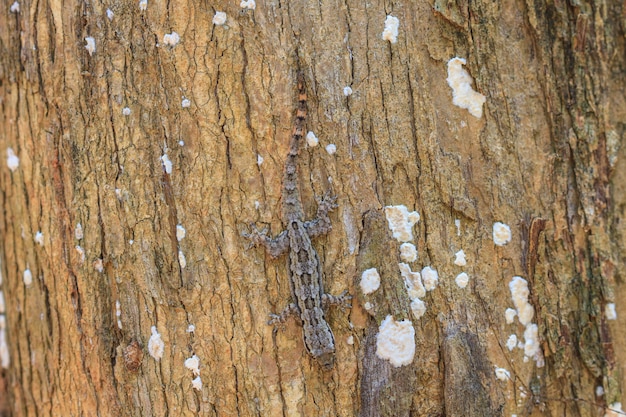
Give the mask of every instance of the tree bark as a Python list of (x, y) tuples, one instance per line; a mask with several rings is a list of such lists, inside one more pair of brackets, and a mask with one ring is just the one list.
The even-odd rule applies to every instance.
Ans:
[[(250, 10), (233, 1), (184, 3), (155, 1), (104, 3), (19, 0), (0, 9), (0, 199), (0, 286), (6, 306), (0, 313), (0, 350), (6, 362), (0, 373), (0, 415), (72, 415), (347, 416), (472, 415), (483, 416), (603, 416), (622, 402), (626, 371), (625, 331), (626, 193), (626, 99), (626, 12), (622, 1), (545, 1), (291, 2), (260, 1)], [(296, 76), (303, 72), (308, 92), (308, 127), (321, 144), (301, 150), (299, 162), (301, 192), (307, 221), (316, 215), (316, 199), (328, 192), (338, 197), (331, 233), (313, 240), (323, 266), (325, 291), (336, 295), (347, 289), (353, 296), (351, 310), (331, 309), (326, 316), (335, 335), (335, 368), (324, 371), (306, 352), (299, 323), (292, 321), (276, 331), (266, 323), (269, 313), (280, 312), (292, 301), (285, 258), (274, 259), (242, 237), (253, 223), (275, 235), (283, 231), (281, 185), (296, 105)], [(416, 272), (429, 265), (439, 273), (439, 285), (423, 297), (427, 313), (416, 319), (398, 265), (400, 243), (390, 235), (383, 207), (402, 204), (422, 216), (413, 231), (419, 257), (409, 267)], [(526, 279), (540, 345), (539, 359), (525, 358), (524, 348), (506, 346), (510, 334), (524, 342), (525, 325), (505, 322), (505, 309), (514, 307), (509, 286), (514, 275)], [(376, 351), (381, 323), (387, 316), (412, 322), (416, 351), (411, 363), (396, 367)], [(453, 57), (464, 58), (475, 89), (486, 97), (480, 118), (453, 104), (446, 64)], [(361, 273), (376, 267), (381, 277), (381, 288), (366, 296), (360, 288)], [(491, 231), (495, 222), (509, 224), (513, 237), (507, 245), (495, 246)], [(382, 38), (387, 14), (399, 18), (397, 43)], [(184, 362), (197, 355), (202, 389), (193, 389), (194, 374)], [(461, 289), (454, 280), (461, 271), (469, 275), (469, 286)], [(459, 249), (467, 255), (466, 267), (453, 263)], [(212, 22), (218, 10), (227, 14), (223, 26)], [(507, 370), (510, 378), (497, 379), (495, 369)], [(156, 351), (159, 333), (164, 349), (160, 359)]]

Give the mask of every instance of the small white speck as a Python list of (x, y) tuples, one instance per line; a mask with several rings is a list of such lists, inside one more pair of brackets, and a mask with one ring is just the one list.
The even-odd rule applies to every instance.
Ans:
[(41, 246), (45, 245), (44, 244), (44, 237), (42, 232), (40, 231), (38, 231), (35, 236), (33, 240)]
[(31, 271), (28, 269), (26, 269), (23, 274), (23, 281), (27, 288), (28, 287), (32, 284), (33, 279)]
[(172, 171), (172, 163), (169, 158), (166, 152), (163, 156), (162, 154), (161, 160), (166, 173), (169, 175), (171, 175)]
[(187, 330), (185, 330), (189, 333), (191, 333), (195, 332), (195, 325), (191, 324), (189, 324)]
[(255, 0), (242, 0), (240, 3), (240, 7), (243, 9), (248, 9), (253, 10), (256, 8), (256, 4)]
[(19, 156), (18, 158), (11, 147), (7, 148), (7, 165), (11, 172), (15, 172), (19, 166)]
[(10, 8), (10, 12), (15, 13), (19, 13), (20, 9), (20, 7), (19, 2), (15, 1), (11, 6)]
[(81, 223), (77, 223), (76, 227), (75, 228), (75, 237), (78, 241), (79, 240), (83, 239), (83, 229)]
[(309, 147), (314, 147), (318, 145), (319, 144), (319, 140), (316, 136), (312, 131), (309, 131), (306, 136), (306, 140)]
[(434, 269), (429, 266), (422, 269), (421, 274), (424, 286), (427, 291), (431, 291), (431, 290), (435, 289), (438, 284), (438, 272)]
[(185, 145), (185, 142), (182, 140), (181, 139), (178, 143), (178, 145), (182, 147), (183, 146)]
[(388, 41), (393, 44), (397, 42), (398, 31), (399, 25), (399, 18), (389, 15), (388, 15), (384, 23), (385, 26), (382, 35), (382, 39)]
[(370, 311), (373, 307), (373, 305), (369, 302), (365, 302), (363, 306), (364, 306), (365, 310)]
[(455, 259), (454, 264), (460, 266), (465, 266), (467, 262), (466, 261), (465, 254), (463, 250), (459, 250), (455, 255)]
[(516, 314), (517, 316), (517, 312), (516, 310), (511, 308), (507, 308), (505, 311), (505, 319), (507, 324), (512, 324), (514, 321)]
[(198, 391), (201, 391), (203, 387), (203, 384), (200, 376), (198, 376), (192, 380), (192, 387)]
[(97, 272), (102, 273), (103, 273), (104, 270), (103, 261), (100, 257), (93, 262), (93, 265)]
[(196, 376), (200, 374), (199, 366), (200, 364), (199, 358), (195, 353), (192, 357), (188, 358), (184, 361), (184, 365), (185, 367), (193, 372), (194, 376)]
[(111, 21), (112, 21), (114, 16), (114, 12), (110, 9), (107, 8), (106, 12), (107, 18)]
[(615, 303), (608, 303), (605, 307), (605, 315), (607, 320), (616, 320), (617, 318), (616, 307)]
[(164, 44), (172, 47), (176, 46), (179, 42), (180, 40), (180, 36), (175, 32), (173, 32), (169, 34), (165, 34), (163, 38), (163, 42)]
[(115, 305), (116, 305), (116, 309), (117, 325), (119, 329), (122, 329), (121, 314), (121, 306), (119, 300), (116, 300)]
[(189, 99), (185, 98), (183, 98), (181, 104), (182, 108), (189, 108), (191, 104), (191, 101)]
[(366, 269), (362, 274), (360, 282), (360, 286), (363, 294), (368, 294), (372, 293), (377, 290), (380, 286), (380, 276), (375, 268)]
[(406, 242), (400, 245), (400, 255), (401, 259), (405, 262), (414, 262), (417, 260), (418, 254), (417, 250), (414, 244)]
[(412, 363), (415, 352), (415, 331), (411, 321), (405, 320), (399, 322), (395, 320), (393, 316), (388, 315), (380, 325), (376, 345), (376, 354), (379, 358), (389, 360), (393, 367), (398, 367)]
[(498, 379), (502, 381), (506, 381), (510, 379), (510, 372), (503, 368), (496, 368), (495, 370), (495, 374)]
[(459, 219), (455, 219), (454, 223), (457, 230), (457, 236), (461, 236), (461, 220)]
[(604, 395), (604, 391), (605, 393), (603, 386), (597, 386), (595, 391), (596, 395), (596, 396), (600, 397)]
[(354, 343), (354, 337), (351, 335), (347, 337), (346, 343), (349, 345), (353, 345)]
[(85, 261), (85, 252), (83, 248), (81, 246), (77, 245), (75, 248), (76, 251), (78, 255), (79, 260), (78, 258), (80, 264), (84, 263)]
[(416, 298), (411, 301), (410, 307), (414, 316), (416, 320), (418, 320), (424, 315), (426, 311), (426, 307), (425, 303), (421, 300)]
[(161, 359), (163, 355), (165, 345), (160, 335), (157, 331), (156, 326), (151, 326), (151, 336), (148, 342), (148, 350), (150, 355), (157, 361)]
[(455, 279), (457, 286), (463, 289), (466, 288), (467, 285), (469, 281), (469, 277), (467, 273), (463, 272), (460, 272)]
[(126, 116), (129, 116), (131, 113), (131, 109), (128, 107), (124, 107), (122, 111), (122, 114)]
[(510, 352), (511, 351), (517, 346), (518, 342), (517, 336), (515, 334), (511, 334), (507, 340), (506, 345)]
[(134, 240), (132, 239), (130, 239), (129, 242), (130, 245), (133, 245), (134, 244)]
[(257, 210), (260, 208), (260, 203), (259, 201), (255, 201), (254, 203), (256, 211)]
[(347, 86), (343, 88), (343, 95), (347, 97), (352, 95), (353, 93), (353, 91), (351, 87), (349, 86)]
[(332, 144), (328, 144), (325, 148), (328, 154), (331, 155), (335, 154), (337, 150), (336, 145)]
[(148, 4), (148, 0), (140, 0), (139, 3), (139, 8), (141, 11), (145, 11), (147, 8)]
[(257, 156), (257, 165), (260, 166), (261, 166), (264, 161), (264, 159), (259, 153)]
[(499, 246), (503, 246), (510, 242), (512, 237), (511, 230), (509, 226), (505, 224), (500, 222), (496, 222), (493, 226), (493, 239), (495, 244)]
[(96, 50), (95, 39), (92, 37), (85, 37), (86, 44), (85, 46), (91, 57)]
[(225, 12), (217, 11), (216, 12), (211, 22), (215, 25), (220, 26), (225, 24), (227, 19), (227, 16)]
[(184, 254), (180, 249), (178, 253), (179, 264), (182, 270), (183, 269), (186, 267), (186, 259)]
[(180, 224), (179, 223), (176, 227), (176, 237), (179, 242), (186, 237), (186, 229)]
[(115, 192), (116, 197), (120, 200), (122, 199), (122, 190), (118, 188), (115, 188), (114, 192)]

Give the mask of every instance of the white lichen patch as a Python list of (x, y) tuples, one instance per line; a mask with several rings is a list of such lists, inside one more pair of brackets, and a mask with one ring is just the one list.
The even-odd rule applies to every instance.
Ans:
[(198, 376), (192, 380), (192, 387), (198, 391), (201, 391), (203, 387), (203, 384), (200, 376)]
[(180, 41), (180, 37), (177, 32), (174, 31), (169, 34), (165, 34), (163, 37), (163, 44), (172, 47), (176, 46)]
[(41, 231), (37, 231), (34, 237), (34, 241), (41, 246), (45, 245), (44, 244), (44, 237), (42, 232)]
[(156, 326), (151, 326), (151, 336), (148, 342), (148, 351), (151, 356), (157, 361), (161, 359), (163, 355), (165, 345), (160, 335), (157, 330)]
[(427, 266), (422, 269), (421, 274), (424, 286), (427, 291), (431, 291), (437, 287), (438, 283), (438, 272), (434, 269), (429, 266)]
[(18, 158), (11, 147), (8, 147), (6, 153), (7, 151), (7, 165), (11, 172), (15, 172), (19, 166), (19, 156)]
[(605, 307), (605, 316), (607, 320), (616, 320), (617, 318), (616, 306), (615, 303), (607, 303)]
[(257, 165), (260, 166), (261, 166), (264, 161), (264, 159), (259, 153), (257, 156)]
[(96, 271), (100, 273), (103, 273), (104, 269), (103, 261), (100, 257), (93, 262), (93, 266)]
[(78, 259), (80, 264), (84, 263), (85, 261), (85, 252), (83, 248), (81, 246), (77, 245), (75, 248), (76, 251), (78, 255)]
[(610, 405), (609, 406), (604, 415), (604, 417), (623, 417), (625, 413), (622, 409), (622, 404), (619, 402), (615, 402)]
[(352, 95), (353, 93), (353, 91), (351, 87), (349, 86), (347, 86), (343, 88), (343, 92), (344, 96), (348, 97)]
[(227, 16), (225, 12), (217, 11), (216, 12), (211, 22), (215, 25), (220, 26), (225, 24), (227, 19)]
[(406, 287), (408, 295), (411, 300), (425, 297), (426, 292), (419, 272), (412, 271), (409, 265), (405, 263), (399, 263), (398, 265)]
[(512, 324), (517, 314), (517, 312), (516, 310), (511, 308), (507, 308), (505, 311), (505, 319), (507, 324)]
[(333, 155), (336, 153), (337, 149), (335, 144), (328, 144), (325, 148), (327, 152), (329, 155)]
[(80, 240), (84, 238), (83, 229), (81, 223), (77, 223), (74, 233), (77, 240)]
[(495, 371), (496, 378), (497, 378), (500, 380), (505, 382), (510, 379), (510, 372), (503, 368), (496, 368)]
[(189, 108), (191, 105), (191, 101), (187, 98), (183, 98), (181, 102), (181, 107), (184, 108)]
[(128, 107), (124, 107), (122, 111), (122, 114), (125, 116), (129, 116), (131, 113), (131, 109)]
[(362, 274), (360, 282), (360, 286), (362, 291), (364, 295), (370, 294), (377, 290), (380, 286), (380, 276), (376, 268), (372, 268), (365, 270)]
[(194, 333), (196, 329), (196, 328), (194, 324), (189, 324), (187, 330), (185, 330), (189, 333)]
[(19, 13), (20, 11), (20, 5), (18, 1), (15, 1), (10, 7), (9, 11), (12, 13)]
[(455, 221), (454, 221), (457, 233), (457, 236), (461, 236), (461, 220), (459, 219), (455, 219)]
[(185, 367), (193, 372), (194, 376), (196, 376), (200, 375), (199, 365), (200, 365), (199, 357), (198, 356), (194, 354), (192, 357), (188, 358), (184, 361), (184, 365)]
[(187, 266), (186, 259), (186, 258), (182, 250), (179, 250), (178, 253), (178, 258), (181, 269), (183, 269)]
[(462, 289), (467, 287), (469, 281), (469, 277), (467, 273), (463, 272), (462, 272), (456, 276), (455, 281), (458, 287), (462, 288)]
[(518, 318), (520, 323), (525, 326), (531, 323), (534, 315), (534, 308), (528, 301), (529, 292), (527, 280), (515, 275), (509, 284), (512, 299), (517, 311)]
[(114, 16), (114, 12), (110, 9), (107, 8), (106, 12), (107, 18), (110, 20), (108, 21), (112, 21)]
[(483, 111), (482, 107), (486, 100), (485, 96), (473, 90), (472, 86), (473, 80), (467, 71), (463, 67), (466, 63), (466, 59), (455, 57), (448, 61), (447, 68), (448, 75), (447, 82), (452, 89), (453, 99), (453, 104), (461, 108), (468, 110), (471, 115), (477, 118), (481, 118)]
[(310, 147), (314, 147), (318, 145), (319, 144), (319, 140), (315, 134), (311, 131), (309, 131), (306, 136), (306, 141), (308, 146)]
[(421, 300), (416, 298), (417, 299), (412, 300), (411, 304), (410, 305), (411, 310), (416, 320), (418, 320), (424, 315), (426, 311), (426, 307), (425, 303)]
[(506, 345), (506, 346), (510, 352), (511, 351), (517, 346), (518, 342), (517, 336), (515, 334), (511, 334), (507, 340)]
[(400, 255), (401, 259), (405, 262), (414, 262), (417, 260), (418, 254), (417, 250), (414, 244), (406, 242), (400, 245)]
[(412, 228), (420, 219), (419, 213), (415, 211), (409, 212), (406, 206), (402, 205), (395, 206), (386, 206), (384, 209), (385, 215), (388, 222), (389, 229), (391, 230), (394, 238), (401, 242), (407, 242), (413, 240)]
[(512, 237), (511, 230), (509, 226), (505, 224), (500, 222), (493, 223), (493, 240), (496, 245), (501, 246), (505, 245), (510, 242)]
[(415, 331), (411, 321), (405, 320), (398, 322), (389, 314), (383, 321), (380, 326), (376, 344), (377, 349), (376, 354), (379, 358), (387, 360), (395, 367), (398, 367), (412, 363), (415, 353)]
[(180, 224), (179, 223), (176, 227), (176, 237), (179, 242), (183, 240), (181, 239), (184, 239), (186, 235), (186, 229)]
[(248, 9), (253, 10), (256, 8), (256, 4), (255, 0), (242, 0), (240, 3), (240, 7), (243, 9)]
[(465, 254), (463, 250), (459, 250), (459, 251), (455, 253), (455, 259), (454, 264), (460, 266), (465, 266), (467, 263)]
[(85, 37), (84, 39), (86, 43), (85, 48), (88, 52), (91, 57), (95, 52), (96, 50), (95, 40), (93, 37)]
[(596, 387), (595, 393), (597, 397), (601, 397), (603, 396), (605, 391), (604, 390), (603, 386), (600, 385)]
[(121, 305), (118, 299), (115, 303), (116, 311), (117, 325), (119, 329), (122, 329), (121, 314)]
[(524, 332), (524, 353), (526, 357), (531, 358), (536, 358), (536, 356), (540, 354), (540, 348), (538, 336), (538, 325), (530, 323), (526, 328)]
[(140, 0), (139, 3), (139, 7), (140, 11), (145, 11), (147, 8), (148, 4), (148, 0)]
[(347, 337), (346, 342), (349, 345), (353, 345), (354, 343), (354, 337), (351, 335)]
[(398, 31), (399, 27), (399, 19), (396, 17), (387, 14), (384, 24), (384, 29), (382, 33), (382, 39), (388, 41), (393, 44), (397, 42)]
[(165, 171), (168, 175), (171, 175), (173, 166), (171, 161), (170, 161), (169, 157), (166, 153), (161, 156), (161, 158), (162, 164)]
[(26, 269), (23, 273), (23, 281), (26, 287), (28, 287), (32, 284), (33, 280), (32, 274), (30, 270), (31, 269)]

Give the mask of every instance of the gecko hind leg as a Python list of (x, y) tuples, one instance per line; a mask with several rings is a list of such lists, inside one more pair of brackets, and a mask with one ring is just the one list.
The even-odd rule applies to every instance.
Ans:
[(270, 318), (267, 324), (272, 325), (276, 327), (280, 325), (284, 325), (288, 318), (292, 316), (300, 322), (300, 314), (299, 316), (300, 311), (295, 303), (291, 303), (279, 314), (270, 314), (269, 316)]
[(339, 206), (336, 204), (337, 196), (331, 196), (328, 192), (320, 199), (318, 199), (318, 206), (316, 219), (304, 223), (308, 236), (312, 238), (328, 233), (333, 228), (328, 214), (333, 210)]
[(347, 308), (351, 308), (351, 302), (352, 296), (345, 291), (340, 294), (340, 295), (336, 296), (329, 294), (323, 294), (322, 299), (323, 307), (326, 309), (331, 306), (337, 306), (343, 309)]

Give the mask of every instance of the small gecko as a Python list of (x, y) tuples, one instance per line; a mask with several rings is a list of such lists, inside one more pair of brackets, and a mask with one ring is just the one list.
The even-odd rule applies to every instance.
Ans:
[(283, 219), (287, 229), (273, 239), (252, 225), (252, 233), (243, 235), (251, 240), (253, 245), (263, 245), (274, 259), (289, 250), (289, 265), (290, 285), (294, 301), (280, 314), (271, 314), (269, 324), (275, 325), (284, 322), (291, 315), (297, 317), (302, 324), (304, 343), (309, 354), (327, 370), (333, 367), (335, 350), (334, 337), (330, 327), (325, 318), (325, 312), (329, 305), (338, 305), (342, 307), (349, 307), (350, 296), (345, 292), (337, 297), (323, 292), (323, 274), (319, 257), (311, 242), (312, 238), (328, 233), (332, 228), (328, 213), (337, 207), (336, 197), (325, 196), (319, 202), (316, 219), (304, 222), (304, 212), (298, 184), (297, 158), (304, 139), (304, 130), (307, 113), (307, 97), (303, 74), (298, 75), (298, 105), (295, 122), (285, 166), (282, 195), (283, 205)]

